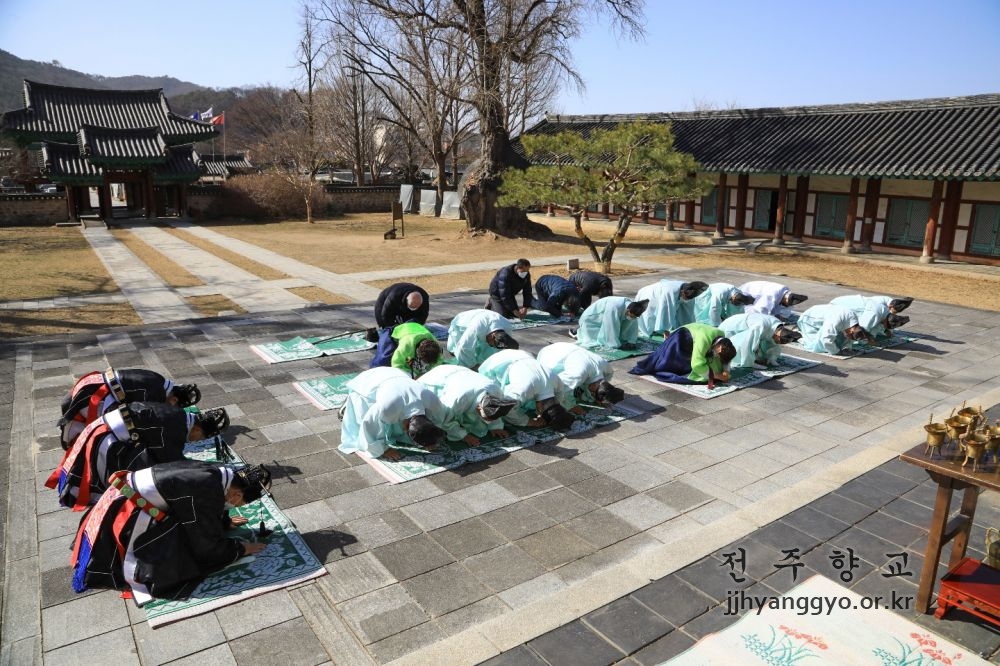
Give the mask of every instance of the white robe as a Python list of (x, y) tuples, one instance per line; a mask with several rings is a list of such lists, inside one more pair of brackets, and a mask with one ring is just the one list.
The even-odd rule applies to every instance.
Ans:
[(499, 385), (505, 398), (515, 401), (519, 404), (504, 417), (504, 421), (513, 425), (526, 426), (530, 419), (526, 410), (534, 408), (536, 402), (556, 397), (556, 386), (547, 370), (528, 352), (521, 350), (501, 350), (490, 357), (480, 365), (479, 372)]
[(514, 328), (512, 322), (496, 312), (483, 309), (474, 309), (458, 313), (450, 322), (447, 344), (447, 349), (456, 359), (458, 364), (473, 369), (498, 350), (486, 343), (486, 336), (497, 330), (502, 330), (510, 334)]
[(858, 295), (842, 296), (831, 299), (831, 303), (841, 305), (850, 309), (857, 315), (858, 323), (872, 335), (878, 337), (888, 337), (888, 332), (884, 324), (890, 313), (888, 303), (892, 298), (884, 296), (868, 297)]
[(639, 289), (635, 297), (635, 301), (649, 300), (647, 308), (639, 318), (638, 334), (648, 338), (654, 334), (661, 333), (665, 334), (686, 324), (695, 322), (694, 307), (693, 299), (686, 301), (680, 298), (680, 289), (684, 282), (675, 280), (662, 279), (658, 282)]
[(778, 283), (767, 281), (750, 281), (739, 286), (740, 292), (755, 297), (755, 302), (745, 307), (745, 312), (755, 312), (768, 315), (772, 315), (787, 320), (794, 313), (791, 309), (783, 305), (782, 302), (786, 294), (790, 293), (790, 289), (786, 286)]
[(774, 331), (783, 323), (776, 317), (754, 312), (734, 315), (721, 322), (720, 327), (736, 348), (737, 354), (731, 363), (730, 367), (753, 367), (756, 361), (761, 358), (767, 366), (776, 365), (781, 353), (780, 346), (773, 341)]
[(344, 409), (339, 450), (345, 453), (366, 452), (373, 457), (379, 457), (396, 441), (411, 445), (412, 441), (403, 427), (403, 420), (423, 414), (437, 426), (444, 422), (444, 410), (438, 398), (424, 385), (412, 379), (403, 371), (390, 367), (377, 367), (363, 372), (346, 384), (350, 392)]
[(626, 314), (626, 308), (633, 300), (615, 295), (596, 300), (580, 315), (577, 339), (580, 345), (586, 347), (596, 347), (619, 348), (622, 343), (636, 344), (638, 340), (638, 319), (629, 318)]
[(499, 419), (486, 423), (480, 415), (477, 408), (486, 394), (500, 399), (504, 395), (496, 382), (481, 374), (466, 367), (450, 364), (443, 364), (436, 367), (419, 377), (418, 382), (427, 386), (438, 398), (443, 408), (443, 420), (440, 426), (446, 431), (448, 439), (452, 441), (459, 441), (469, 434), (482, 438), (491, 430), (503, 429), (503, 421)]
[(706, 290), (695, 299), (694, 307), (696, 322), (718, 327), (722, 321), (733, 315), (740, 314), (744, 312), (744, 306), (733, 305), (729, 299), (738, 291), (735, 285), (725, 283), (711, 283)]
[(544, 347), (537, 353), (537, 360), (549, 373), (553, 380), (560, 385), (557, 394), (561, 395), (560, 403), (568, 409), (577, 405), (575, 390), (581, 387), (586, 395), (590, 397), (592, 403), (597, 401), (589, 392), (589, 385), (597, 381), (611, 379), (613, 371), (607, 360), (588, 350), (567, 342), (555, 342)]
[(854, 312), (848, 308), (841, 305), (831, 304), (823, 304), (810, 307), (800, 316), (797, 325), (803, 336), (800, 343), (806, 350), (822, 353), (836, 354), (851, 342), (843, 332), (858, 324), (858, 319)]

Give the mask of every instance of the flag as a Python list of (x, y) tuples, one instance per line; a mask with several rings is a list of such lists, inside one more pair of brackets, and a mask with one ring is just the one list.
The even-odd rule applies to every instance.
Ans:
[(208, 109), (200, 114), (200, 120), (203, 121), (209, 121), (209, 122), (213, 120), (213, 106)]
[(190, 118), (197, 121), (200, 121), (200, 112), (195, 111), (195, 112), (190, 115)]
[(212, 125), (224, 125), (225, 122), (224, 117), (224, 111), (218, 115), (213, 117), (210, 121)]

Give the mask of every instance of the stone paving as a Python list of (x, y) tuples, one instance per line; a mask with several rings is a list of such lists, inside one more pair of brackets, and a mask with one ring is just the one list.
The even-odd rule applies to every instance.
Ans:
[[(893, 497), (919, 493), (918, 479), (887, 462), (920, 439), (929, 410), (942, 415), (963, 401), (988, 405), (1000, 402), (996, 380), (1000, 363), (995, 343), (1000, 314), (918, 301), (907, 312), (921, 341), (846, 361), (824, 358), (824, 365), (711, 400), (703, 400), (630, 377), (628, 361), (615, 362), (616, 375), (642, 416), (611, 427), (399, 485), (388, 485), (363, 460), (338, 453), (339, 422), (333, 413), (318, 411), (294, 390), (291, 382), (366, 368), (365, 352), (268, 366), (249, 349), (250, 344), (370, 325), (371, 303), (310, 308), (26, 340), (0, 346), (0, 550), (3, 558), (0, 663), (77, 663), (89, 657), (125, 663), (333, 663), (475, 663), (496, 657), (502, 663), (611, 663), (652, 663), (717, 625), (718, 560), (722, 547), (754, 541), (774, 550), (785, 541), (769, 525), (779, 520), (823, 542), (843, 532), (816, 534), (826, 515), (864, 531), (869, 514), (885, 513), (919, 529), (924, 514), (888, 514), (893, 499), (850, 517), (833, 511), (830, 492), (858, 501), (859, 487), (880, 486)], [(59, 400), (77, 375), (108, 365), (149, 368), (201, 386), (204, 406), (226, 406), (234, 420), (228, 436), (242, 456), (275, 469), (275, 500), (296, 523), (329, 572), (329, 576), (152, 631), (138, 611), (112, 591), (72, 593), (67, 549), (79, 516), (56, 507), (52, 493), (40, 485), (61, 455), (55, 426)], [(702, 594), (712, 601), (696, 617), (669, 616), (645, 588), (653, 580), (667, 591), (665, 598)], [(458, 311), (482, 305), (481, 291), (432, 297), (431, 319), (445, 322)], [(563, 326), (520, 330), (517, 337), (530, 352), (565, 336)], [(816, 303), (853, 289), (787, 279)], [(738, 271), (673, 271), (670, 275), (736, 283), (755, 277)], [(571, 661), (569, 647), (590, 631), (600, 642), (587, 661)], [(614, 629), (623, 608), (636, 611), (637, 637), (620, 638)], [(630, 295), (657, 275), (618, 279), (615, 291)], [(330, 290), (341, 294), (356, 276), (326, 274)], [(317, 275), (267, 262), (300, 280)], [(891, 541), (919, 553), (919, 534), (908, 541)], [(981, 526), (996, 523), (996, 514), (980, 509)], [(913, 483), (906, 489), (886, 482), (898, 477)]]

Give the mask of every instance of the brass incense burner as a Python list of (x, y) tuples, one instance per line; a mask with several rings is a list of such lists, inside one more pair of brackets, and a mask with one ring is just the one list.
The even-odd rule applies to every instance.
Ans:
[(946, 424), (933, 422), (933, 413), (930, 417), (928, 424), (923, 426), (926, 432), (926, 440), (925, 455), (930, 452), (931, 457), (940, 452), (940, 447), (946, 442), (948, 434), (948, 428)]

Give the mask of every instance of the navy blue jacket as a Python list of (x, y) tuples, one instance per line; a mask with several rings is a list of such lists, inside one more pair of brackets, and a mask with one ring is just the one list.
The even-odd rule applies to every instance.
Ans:
[(491, 299), (500, 303), (506, 311), (499, 314), (507, 316), (518, 308), (515, 298), (518, 293), (522, 293), (523, 306), (529, 309), (532, 305), (532, 283), (530, 273), (523, 279), (517, 275), (516, 264), (512, 264), (499, 270), (490, 282), (489, 291)]
[(534, 302), (535, 309), (547, 311), (552, 317), (558, 318), (562, 316), (562, 309), (565, 302), (571, 295), (578, 295), (578, 289), (576, 285), (568, 280), (556, 275), (543, 275), (535, 282), (535, 290), (537, 297)]
[[(426, 323), (429, 312), (429, 295), (423, 288), (411, 283), (396, 283), (382, 290), (377, 298), (374, 309), (376, 322), (379, 328), (392, 328), (397, 325), (408, 322)], [(410, 311), (406, 304), (406, 296), (412, 292), (419, 292), (423, 299), (422, 305), (415, 311)]]
[(580, 305), (584, 310), (592, 304), (592, 297), (603, 289), (607, 289), (608, 295), (612, 295), (612, 282), (610, 278), (603, 274), (594, 271), (586, 270), (579, 270), (569, 275), (569, 281), (575, 284), (579, 288), (580, 294)]

